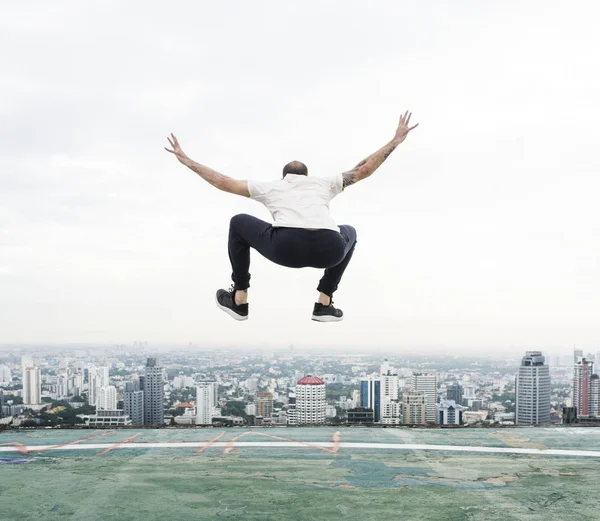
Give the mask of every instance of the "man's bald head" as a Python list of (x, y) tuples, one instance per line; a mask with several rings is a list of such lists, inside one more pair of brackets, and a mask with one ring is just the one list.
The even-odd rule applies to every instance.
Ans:
[(298, 161), (292, 161), (284, 166), (283, 171), (283, 178), (288, 174), (301, 175), (308, 176), (308, 171), (306, 165)]

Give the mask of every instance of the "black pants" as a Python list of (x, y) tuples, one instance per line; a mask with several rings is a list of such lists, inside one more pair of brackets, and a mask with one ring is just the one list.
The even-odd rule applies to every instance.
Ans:
[(270, 224), (247, 214), (241, 214), (233, 216), (230, 223), (228, 249), (233, 272), (232, 277), (235, 290), (244, 290), (250, 287), (250, 248), (253, 248), (269, 260), (279, 265), (294, 268), (312, 267), (326, 269), (317, 290), (331, 297), (337, 289), (343, 274), (352, 256), (356, 243), (356, 231), (352, 226), (344, 225), (340, 226), (340, 233), (330, 230), (309, 230), (297, 228), (274, 227)]

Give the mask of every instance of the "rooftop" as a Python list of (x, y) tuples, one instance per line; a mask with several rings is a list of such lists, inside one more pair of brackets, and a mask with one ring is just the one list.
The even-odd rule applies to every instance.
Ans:
[(402, 519), (423, 521), (444, 520), (552, 521), (597, 519), (600, 500), (592, 491), (600, 476), (600, 428), (568, 427), (477, 429), (362, 428), (283, 428), (68, 430), (28, 430), (0, 432), (0, 490), (9, 501), (0, 501), (0, 519), (104, 521), (111, 520), (209, 520), (232, 517), (257, 521), (314, 519), (321, 521), (334, 520), (396, 519), (402, 511)]

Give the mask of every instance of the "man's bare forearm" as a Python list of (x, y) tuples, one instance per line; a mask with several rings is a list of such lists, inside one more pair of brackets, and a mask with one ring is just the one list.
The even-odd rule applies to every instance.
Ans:
[(186, 156), (182, 158), (178, 157), (180, 162), (189, 168), (213, 186), (223, 191), (227, 191), (228, 184), (232, 179), (206, 166), (200, 164), (190, 159), (190, 158)]
[(343, 183), (344, 187), (348, 186), (360, 180), (370, 176), (376, 169), (380, 167), (383, 163), (402, 141), (394, 139), (359, 163), (351, 170), (343, 174)]

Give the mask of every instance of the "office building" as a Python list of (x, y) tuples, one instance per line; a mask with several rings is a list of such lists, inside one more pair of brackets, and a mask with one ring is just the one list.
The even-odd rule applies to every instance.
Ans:
[(426, 401), (425, 423), (436, 423), (437, 391), (437, 379), (436, 375), (418, 373), (414, 373), (411, 379), (411, 391), (421, 392), (425, 395)]
[(437, 419), (436, 423), (442, 425), (462, 425), (462, 413), (464, 409), (453, 400), (442, 400), (437, 406)]
[(164, 425), (164, 395), (163, 368), (157, 365), (157, 359), (148, 357), (145, 369), (145, 374), (143, 382), (144, 400), (144, 425)]
[(403, 393), (402, 424), (425, 424), (427, 421), (427, 398), (424, 392), (420, 391), (414, 391), (410, 390)]
[(549, 368), (545, 363), (545, 358), (540, 351), (527, 351), (525, 355), (522, 359), (516, 379), (516, 401), (515, 424), (528, 424), (533, 425), (550, 423), (550, 396), (551, 390), (550, 381)]
[(381, 382), (380, 377), (374, 376), (369, 376), (361, 380), (360, 389), (360, 408), (368, 408), (373, 410), (375, 424), (381, 422)]
[(372, 409), (358, 407), (360, 408), (349, 409), (347, 412), (347, 422), (351, 424), (369, 424), (374, 423), (374, 413)]
[(94, 427), (124, 427), (132, 425), (131, 419), (125, 414), (123, 410), (99, 410), (96, 414), (90, 415), (78, 415), (84, 421), (87, 426)]
[(458, 405), (462, 405), (463, 399), (463, 394), (464, 390), (462, 386), (458, 382), (447, 387), (447, 400), (453, 401)]
[(572, 404), (576, 409), (577, 418), (586, 418), (590, 416), (590, 395), (593, 370), (593, 363), (584, 357), (579, 357), (575, 364), (574, 371), (572, 398)]
[(273, 415), (273, 405), (274, 403), (273, 394), (269, 392), (256, 392), (256, 415), (261, 416), (264, 418), (271, 418)]
[(296, 416), (295, 420), (298, 425), (315, 424), (321, 424), (325, 423), (326, 396), (326, 389), (325, 382), (319, 378), (308, 375), (297, 381), (295, 393), (296, 397)]
[(130, 418), (132, 425), (144, 425), (144, 393), (140, 388), (140, 382), (136, 380), (132, 382), (127, 382), (125, 385), (124, 400), (124, 414)]

